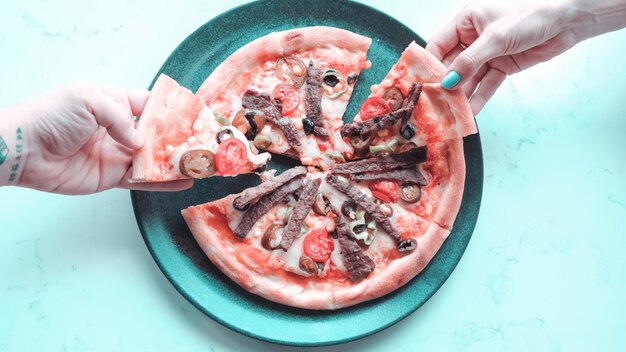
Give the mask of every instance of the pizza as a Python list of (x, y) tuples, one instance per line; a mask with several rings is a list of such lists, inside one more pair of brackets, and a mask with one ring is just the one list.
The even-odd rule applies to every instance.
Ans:
[[(159, 123), (150, 123), (155, 142), (147, 150), (160, 152), (152, 160), (167, 160), (168, 171), (176, 174), (177, 147), (184, 151), (198, 115), (211, 113), (212, 118), (235, 132), (226, 136), (222, 144), (234, 139), (250, 146), (249, 165), (239, 171), (250, 171), (264, 154), (254, 154), (255, 149), (286, 155), (299, 160), (301, 165), (276, 174), (269, 171), (258, 173), (263, 181), (259, 185), (211, 202), (182, 209), (182, 215), (198, 244), (212, 262), (232, 280), (248, 291), (275, 302), (305, 309), (337, 309), (380, 297), (402, 286), (422, 271), (449, 235), (460, 207), (465, 179), (463, 137), (477, 132), (469, 104), (462, 92), (443, 90), (439, 83), (446, 71), (444, 65), (414, 42), (410, 44), (383, 80), (374, 86), (351, 123), (344, 123), (342, 118), (360, 71), (371, 66), (366, 56), (371, 39), (344, 30), (326, 27), (310, 27), (269, 34), (243, 46), (218, 66), (197, 91), (195, 99), (174, 86), (163, 90), (176, 92), (156, 96), (157, 105), (153, 109), (176, 119), (169, 109), (177, 104), (189, 117), (169, 125), (166, 138), (160, 135)], [(154, 164), (148, 161), (138, 169), (155, 170)], [(171, 153), (162, 156), (162, 149)]]
[(133, 153), (133, 169), (131, 182), (159, 182), (190, 178), (203, 178), (215, 176), (234, 176), (242, 173), (263, 172), (271, 154), (258, 152), (238, 129), (232, 127), (227, 121), (219, 118), (189, 90), (181, 86), (173, 79), (165, 74), (160, 74), (152, 88), (144, 109), (137, 123), (137, 130), (144, 140), (144, 146)]
[(344, 30), (330, 27), (309, 27), (273, 33), (255, 40), (239, 49), (218, 66), (197, 91), (197, 96), (214, 111), (227, 119), (250, 139), (257, 149), (290, 156), (300, 160), (303, 165), (313, 165), (326, 170), (336, 162), (345, 161), (344, 155), (352, 150), (350, 145), (345, 143), (338, 132), (343, 124), (342, 118), (361, 70), (371, 65), (366, 56), (372, 39)]

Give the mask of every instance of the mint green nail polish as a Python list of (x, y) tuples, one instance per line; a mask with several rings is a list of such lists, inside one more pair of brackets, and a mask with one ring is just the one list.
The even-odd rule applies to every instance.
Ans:
[(444, 89), (451, 89), (455, 87), (460, 81), (461, 80), (461, 76), (455, 71), (449, 71), (444, 77), (441, 84)]

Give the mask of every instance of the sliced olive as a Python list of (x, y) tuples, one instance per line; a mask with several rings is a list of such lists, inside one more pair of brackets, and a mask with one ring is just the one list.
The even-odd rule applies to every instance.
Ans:
[(324, 196), (320, 193), (319, 192), (313, 204), (312, 208), (314, 212), (320, 215), (326, 215), (328, 212), (329, 208), (327, 200), (325, 196)]
[(395, 111), (401, 108), (404, 98), (402, 94), (399, 89), (393, 87), (389, 89), (384, 93), (384, 99), (389, 105), (392, 111)]
[(415, 203), (419, 201), (421, 197), (421, 192), (420, 188), (417, 184), (411, 183), (404, 183), (400, 188), (400, 195), (401, 199), (409, 203)]
[(308, 256), (304, 255), (302, 255), (299, 260), (299, 265), (300, 269), (311, 275), (316, 275), (318, 272), (318, 267), (316, 263), (313, 259)]
[(227, 128), (222, 130), (217, 134), (216, 138), (218, 144), (220, 144), (227, 139), (232, 138), (234, 138), (234, 134), (232, 130)]
[(379, 207), (381, 212), (382, 213), (386, 216), (389, 217), (393, 216), (393, 209), (390, 205), (386, 203), (382, 203)]
[(333, 231), (329, 233), (330, 237), (334, 239), (338, 239), (338, 235), (336, 231)]
[(265, 126), (267, 121), (265, 115), (265, 114), (260, 111), (254, 110), (249, 110), (249, 114), (247, 115), (252, 115), (252, 118), (255, 124), (256, 124), (257, 130), (258, 131), (260, 132)]
[(339, 81), (339, 80), (336, 74), (325, 74), (323, 77), (323, 82), (327, 85), (331, 87), (335, 87)]
[(398, 244), (397, 248), (400, 252), (411, 251), (412, 251), (417, 247), (417, 243), (415, 239), (411, 238), (402, 241)]
[(350, 218), (350, 219), (354, 219), (356, 216), (356, 212), (357, 206), (355, 202), (351, 200), (346, 200), (342, 205), (341, 210), (342, 214)]
[(245, 134), (249, 131), (251, 127), (245, 115), (246, 110), (244, 109), (238, 111), (233, 119), (232, 124), (232, 125), (243, 133)]
[(347, 79), (347, 83), (349, 84), (353, 84), (357, 82), (359, 76), (356, 74), (350, 74)]
[(369, 152), (369, 148), (371, 144), (372, 140), (371, 136), (369, 135), (361, 136), (357, 135), (350, 138), (350, 143), (354, 150), (355, 155), (358, 157), (366, 157)]
[(297, 89), (301, 87), (305, 82), (307, 74), (307, 68), (303, 61), (299, 58), (294, 56), (289, 56), (278, 59), (276, 66), (276, 74), (278, 78), (282, 80), (290, 83)]
[(204, 178), (209, 177), (215, 174), (216, 170), (214, 161), (215, 157), (214, 153), (212, 151), (201, 149), (194, 149), (186, 152), (182, 155), (179, 164), (179, 169), (183, 175), (195, 178)]
[(270, 137), (265, 135), (257, 135), (254, 139), (253, 143), (255, 147), (265, 150), (266, 149), (272, 144), (272, 141)]
[(254, 138), (260, 130), (259, 126), (258, 121), (263, 121), (263, 127), (265, 124), (265, 118), (263, 113), (259, 111), (255, 110), (246, 110), (244, 115), (250, 127), (248, 131), (244, 133), (248, 140), (253, 140)]
[(414, 126), (410, 123), (407, 123), (407, 124), (401, 127), (400, 132), (401, 136), (406, 139), (409, 140), (414, 136), (415, 136), (416, 131)]
[(282, 240), (282, 234), (283, 228), (275, 224), (273, 224), (267, 229), (261, 239), (261, 244), (265, 249), (270, 250), (275, 249), (279, 247)]
[(325, 263), (321, 262), (316, 262), (317, 268), (318, 266), (318, 271), (322, 272), (323, 270), (324, 272), (325, 267)]
[(337, 71), (329, 68), (323, 73), (322, 78), (324, 84), (335, 89), (328, 90), (324, 89), (324, 94), (330, 98), (335, 99), (347, 92), (349, 84), (346, 78)]
[(305, 118), (302, 120), (303, 128), (303, 129), (306, 135), (309, 135), (313, 133), (314, 132), (315, 124), (313, 120), (309, 118)]

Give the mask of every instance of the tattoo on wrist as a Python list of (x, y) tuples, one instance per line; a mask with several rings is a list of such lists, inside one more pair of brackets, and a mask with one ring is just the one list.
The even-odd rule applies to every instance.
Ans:
[[(12, 146), (7, 145), (4, 139), (0, 135), (0, 167), (6, 162), (10, 162), (5, 166), (9, 167), (9, 183), (15, 183), (19, 177), (20, 165), (22, 160), (23, 152), (23, 133), (21, 127), (17, 127), (15, 131), (15, 144)], [(13, 150), (14, 156), (12, 160), (9, 157), (9, 155)]]

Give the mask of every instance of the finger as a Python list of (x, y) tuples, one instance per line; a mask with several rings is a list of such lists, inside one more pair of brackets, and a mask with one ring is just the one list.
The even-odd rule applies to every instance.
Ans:
[(446, 67), (450, 67), (449, 66), (453, 61), (464, 49), (460, 44), (457, 44), (453, 49), (448, 52), (442, 60), (442, 62)]
[(139, 117), (142, 113), (145, 107), (147, 100), (149, 96), (149, 91), (142, 89), (130, 89), (125, 91), (126, 96), (127, 94), (129, 104), (133, 115)]
[(186, 190), (192, 187), (194, 183), (194, 179), (187, 179), (171, 181), (164, 182), (144, 183), (129, 183), (127, 179), (124, 179), (117, 187), (122, 188), (133, 190), (147, 191), (164, 192), (173, 192)]
[(459, 15), (457, 15), (442, 27), (436, 34), (431, 37), (426, 46), (426, 50), (430, 52), (441, 61), (459, 42), (460, 40), (457, 29), (457, 24), (459, 20)]
[(473, 77), (471, 77), (470, 81), (465, 83), (462, 87), (463, 90), (468, 100), (475, 91), (481, 81), (487, 73), (490, 68), (488, 64), (484, 64), (479, 70)]
[(470, 99), (470, 106), (475, 116), (480, 112), (489, 99), (493, 96), (497, 89), (504, 81), (506, 77), (505, 73), (499, 70), (491, 68), (489, 70), (481, 81), (479, 86), (476, 91)]
[(129, 109), (124, 109), (121, 104), (104, 92), (100, 91), (94, 99), (90, 99), (88, 103), (97, 122), (101, 126), (107, 129), (108, 134), (116, 141), (125, 146), (132, 149), (137, 149), (143, 144), (134, 127), (134, 120), (130, 113)]
[(444, 77), (442, 81), (442, 87), (446, 89), (453, 89), (460, 86), (476, 74), (480, 68), (488, 61), (503, 54), (499, 51), (503, 46), (493, 41), (492, 35), (484, 31), (477, 39), (455, 58), (449, 67), (449, 71)]

